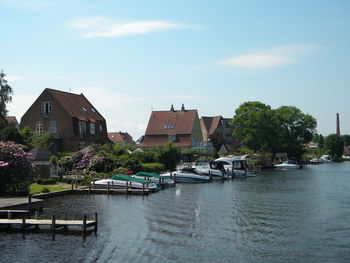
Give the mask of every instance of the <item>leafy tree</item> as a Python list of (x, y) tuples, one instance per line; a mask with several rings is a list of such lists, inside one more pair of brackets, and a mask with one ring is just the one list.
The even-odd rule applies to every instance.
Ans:
[(334, 159), (338, 160), (342, 157), (344, 150), (344, 142), (340, 135), (335, 134), (331, 134), (325, 138), (325, 146), (328, 151), (329, 155), (331, 155)]
[(13, 92), (12, 88), (8, 85), (7, 81), (5, 78), (6, 74), (2, 71), (0, 71), (0, 121), (3, 122), (5, 117), (7, 114), (6, 104), (12, 100), (12, 96), (11, 95)]
[(174, 170), (181, 159), (182, 156), (180, 147), (177, 146), (172, 143), (168, 143), (162, 146), (161, 146), (156, 149), (158, 162), (162, 163), (164, 165), (167, 170)]
[(350, 144), (350, 135), (343, 135), (342, 138), (344, 142), (344, 146), (349, 146)]
[(245, 102), (236, 110), (232, 123), (234, 127), (233, 135), (237, 137), (244, 146), (257, 152), (270, 152), (273, 160), (276, 152), (286, 152), (291, 157), (300, 158), (303, 152), (303, 144), (310, 142), (314, 134), (317, 123), (315, 119), (310, 115), (302, 113), (298, 108), (291, 106), (283, 106), (274, 110), (268, 105), (256, 101), (254, 102)]
[(257, 152), (271, 152), (273, 155), (279, 151), (281, 147), (280, 135), (282, 131), (277, 119), (273, 111), (270, 106), (257, 101), (252, 102), (246, 102), (242, 104), (236, 109), (232, 124), (234, 128), (233, 131), (233, 135), (239, 139), (242, 145)]
[(28, 193), (29, 187), (34, 171), (31, 162), (31, 158), (30, 154), (24, 151), (21, 145), (10, 142), (6, 142), (0, 141), (0, 194), (9, 193)]
[(324, 147), (324, 139), (323, 135), (320, 135), (318, 144), (318, 148), (323, 149)]
[(0, 130), (0, 140), (7, 141), (11, 141), (20, 144), (26, 144), (25, 140), (22, 135), (16, 128), (11, 125), (8, 125), (6, 126)]
[(287, 152), (289, 157), (294, 157), (300, 159), (304, 151), (304, 147), (303, 146), (311, 141), (317, 125), (317, 120), (310, 115), (302, 113), (301, 110), (296, 107), (292, 106), (282, 106), (274, 111), (278, 119), (279, 123), (279, 129), (282, 129), (282, 133), (278, 134), (282, 136), (279, 141), (283, 143), (281, 145), (283, 151)]

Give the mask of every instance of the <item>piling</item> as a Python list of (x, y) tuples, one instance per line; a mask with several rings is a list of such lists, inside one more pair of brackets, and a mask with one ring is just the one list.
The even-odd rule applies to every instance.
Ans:
[(110, 182), (108, 182), (107, 189), (107, 194), (110, 194)]
[(31, 211), (31, 207), (32, 199), (31, 195), (28, 195), (28, 207), (27, 208), (29, 214)]
[(56, 217), (54, 214), (52, 217), (52, 222), (51, 227), (52, 231), (55, 231), (56, 225)]
[(85, 214), (83, 217), (83, 230), (84, 236), (86, 233), (86, 223), (87, 219)]
[(24, 231), (26, 226), (26, 218), (24, 218), (26, 217), (22, 218), (21, 230)]
[(95, 218), (94, 216), (95, 222), (95, 228), (94, 226), (95, 232), (97, 231), (98, 223), (98, 215), (99, 214), (95, 213)]

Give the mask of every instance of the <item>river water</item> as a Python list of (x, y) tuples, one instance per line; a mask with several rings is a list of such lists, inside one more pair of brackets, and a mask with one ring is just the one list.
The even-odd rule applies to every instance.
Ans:
[(50, 231), (34, 231), (23, 234), (18, 231), (0, 231), (0, 262), (165, 262), (336, 262), (350, 262), (350, 162), (306, 166), (303, 170), (283, 171), (264, 171), (256, 177), (203, 184), (179, 184), (174, 188), (170, 188), (144, 197), (140, 196), (74, 195), (54, 198), (45, 201), (42, 218), (50, 218), (52, 214), (61, 215), (66, 214), (68, 218), (80, 218), (85, 213), (92, 218), (95, 211), (99, 216), (99, 227), (97, 233), (91, 233), (84, 238), (79, 230), (66, 233), (58, 231), (54, 237)]

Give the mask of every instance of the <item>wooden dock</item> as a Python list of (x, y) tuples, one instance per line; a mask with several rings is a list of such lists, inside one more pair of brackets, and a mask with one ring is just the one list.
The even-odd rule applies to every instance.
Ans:
[(80, 227), (83, 231), (85, 235), (88, 228), (93, 227), (96, 232), (98, 223), (97, 218), (97, 213), (95, 213), (95, 220), (87, 220), (86, 216), (83, 217), (83, 220), (68, 220), (58, 219), (54, 216), (52, 216), (52, 219), (28, 219), (24, 218), (20, 219), (0, 219), (0, 226), (6, 226), (10, 228), (14, 226), (20, 227), (21, 230), (25, 230), (32, 227), (39, 229), (39, 226), (51, 227), (49, 228), (53, 231), (59, 228), (63, 228), (68, 230), (68, 227)]

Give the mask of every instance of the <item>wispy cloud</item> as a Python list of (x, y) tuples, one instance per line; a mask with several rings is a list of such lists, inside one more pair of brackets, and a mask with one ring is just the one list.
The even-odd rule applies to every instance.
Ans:
[(176, 94), (172, 95), (168, 95), (160, 96), (157, 98), (162, 99), (182, 99), (187, 100), (200, 99), (201, 97), (202, 96), (194, 95), (185, 95)]
[(288, 45), (284, 46), (280, 46), (272, 48), (259, 51), (254, 53), (242, 55), (234, 56), (218, 62), (216, 63), (223, 65), (230, 66), (247, 69), (256, 69), (276, 67), (282, 66), (293, 63), (299, 60), (301, 56), (315, 49), (313, 45)]
[(156, 32), (168, 31), (168, 30), (196, 28), (196, 27), (174, 22), (158, 20), (150, 21), (138, 21), (123, 23), (119, 23), (113, 20), (102, 17), (88, 17), (73, 21), (70, 25), (71, 27), (83, 31), (81, 36), (84, 38), (115, 38), (124, 36), (128, 35), (145, 34)]

